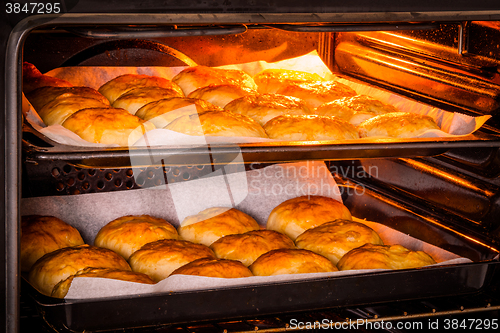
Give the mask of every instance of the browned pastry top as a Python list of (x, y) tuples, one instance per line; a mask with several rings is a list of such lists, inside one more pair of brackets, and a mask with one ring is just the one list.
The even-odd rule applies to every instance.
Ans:
[(55, 285), (61, 281), (81, 270), (88, 267), (103, 268), (111, 268), (125, 270), (131, 270), (130, 266), (124, 258), (115, 252), (108, 249), (101, 248), (85, 244), (74, 247), (66, 247), (46, 254), (37, 261), (31, 268), (29, 275), (29, 282), (42, 293), (50, 296)]
[(26, 97), (33, 107), (37, 112), (41, 111), (44, 106), (58, 97), (64, 94), (68, 98), (74, 96), (95, 99), (109, 106), (109, 101), (101, 94), (96, 90), (92, 88), (88, 87), (64, 87), (50, 86), (46, 86), (34, 90), (27, 94), (26, 93)]
[(321, 196), (302, 196), (290, 199), (283, 202), (274, 208), (269, 215), (267, 223), (267, 229), (274, 230), (285, 234), (294, 240), (306, 230), (320, 225), (326, 222), (339, 219), (352, 220), (352, 216), (346, 206), (333, 198)]
[(267, 122), (263, 127), (269, 138), (274, 139), (292, 141), (309, 141), (332, 140), (345, 140), (358, 139), (359, 135), (357, 129), (350, 123), (339, 118), (315, 115), (299, 115), (285, 114), (276, 117)]
[(256, 74), (253, 78), (258, 87), (258, 91), (261, 93), (276, 93), (284, 86), (295, 83), (301, 83), (317, 81), (323, 81), (323, 78), (317, 74), (294, 70), (280, 69), (266, 69)]
[(423, 251), (413, 251), (400, 245), (389, 245), (369, 244), (369, 243), (351, 250), (344, 255), (340, 260), (337, 265), (340, 270), (371, 269), (403, 269), (416, 268), (436, 263), (433, 258)]
[(425, 131), (434, 129), (439, 130), (438, 126), (430, 116), (403, 112), (394, 112), (380, 115), (371, 118), (361, 123), (358, 127), (360, 137), (386, 137), (409, 138), (415, 137), (425, 132)]
[(302, 249), (278, 249), (276, 250), (272, 250), (262, 255), (249, 267), (253, 274), (259, 276), (268, 276), (286, 274), (319, 273), (322, 272), (333, 272), (338, 270), (333, 263), (328, 259), (320, 255), (310, 251)]
[(155, 281), (159, 281), (166, 278), (176, 269), (197, 259), (208, 257), (215, 258), (213, 251), (205, 245), (199, 244), (184, 240), (165, 239), (146, 244), (141, 248), (130, 256), (129, 263), (134, 271), (143, 273), (148, 275)]
[(74, 278), (77, 277), (92, 277), (112, 279), (132, 282), (148, 284), (154, 284), (155, 282), (145, 274), (126, 270), (103, 268), (99, 268), (90, 267), (83, 269), (56, 284), (53, 289), (51, 296), (58, 298), (64, 298), (67, 294)]
[(244, 265), (240, 261), (226, 259), (206, 258), (198, 259), (175, 270), (171, 275), (176, 275), (180, 274), (187, 275), (193, 275), (209, 277), (224, 278), (240, 278), (253, 276), (252, 272)]
[(135, 115), (138, 110), (145, 105), (152, 102), (157, 101), (161, 99), (172, 97), (182, 97), (183, 94), (174, 89), (154, 86), (148, 87), (140, 87), (132, 89), (123, 94), (115, 100), (112, 104), (113, 107), (126, 109), (126, 110)]
[(201, 99), (223, 108), (230, 102), (238, 98), (256, 93), (256, 90), (251, 89), (243, 86), (232, 84), (224, 84), (216, 85), (212, 84), (212, 85), (201, 87), (191, 92), (188, 97)]
[(41, 73), (33, 64), (27, 62), (23, 62), (23, 93), (27, 94), (36, 89), (47, 86), (60, 87), (71, 87), (73, 86), (70, 82)]
[(179, 237), (176, 228), (166, 220), (147, 215), (128, 215), (116, 219), (108, 223), (100, 229), (95, 238), (94, 243), (97, 246), (110, 249), (120, 254), (127, 260), (132, 253), (138, 250), (144, 245), (151, 242), (163, 239), (176, 239)]
[(146, 132), (155, 128), (153, 124), (131, 114), (127, 111), (123, 109), (113, 108), (90, 108), (77, 111), (65, 120), (62, 126), (75, 133), (85, 140), (93, 143), (114, 144), (121, 146), (127, 146), (134, 143)]
[(41, 257), (46, 254), (61, 248), (82, 245), (84, 242), (78, 230), (60, 219), (52, 216), (29, 215), (21, 217), (21, 237), (20, 241), (21, 255), (21, 271), (28, 272), (33, 264)]
[(239, 260), (246, 266), (248, 266), (254, 262), (259, 256), (274, 249), (287, 248), (296, 248), (292, 240), (284, 234), (271, 230), (256, 230), (240, 234), (234, 234), (225, 236), (212, 243), (210, 247), (218, 258), (225, 259)]
[(378, 244), (383, 244), (382, 240), (374, 230), (362, 223), (349, 220), (335, 220), (320, 225), (305, 231), (296, 238), (295, 243), (298, 248), (306, 249), (322, 255), (326, 257), (336, 264), (344, 254), (352, 249), (363, 245), (367, 243)]

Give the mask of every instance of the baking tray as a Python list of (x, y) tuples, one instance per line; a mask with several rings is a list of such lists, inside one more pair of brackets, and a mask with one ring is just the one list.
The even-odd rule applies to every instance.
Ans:
[(217, 320), (226, 320), (265, 315), (385, 302), (474, 293), (489, 285), (494, 271), (499, 268), (498, 249), (473, 231), (450, 227), (453, 223), (452, 217), (435, 216), (432, 212), (392, 198), (389, 194), (365, 187), (363, 192), (353, 191), (357, 184), (344, 181), (338, 181), (344, 202), (354, 216), (367, 217), (374, 221), (383, 223), (395, 229), (417, 237), (426, 242), (472, 260), (470, 263), (427, 267), (416, 269), (372, 272), (352, 275), (212, 289), (205, 290), (80, 300), (61, 300), (42, 295), (23, 280), (23, 290), (33, 298), (40, 314), (50, 326), (60, 331), (81, 332), (101, 331)]

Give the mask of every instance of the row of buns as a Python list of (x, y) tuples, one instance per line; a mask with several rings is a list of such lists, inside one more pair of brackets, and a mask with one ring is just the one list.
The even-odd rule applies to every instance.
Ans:
[(115, 278), (130, 281), (153, 284), (175, 274), (182, 274), (229, 278), (322, 272), (370, 268), (398, 269), (419, 267), (436, 263), (429, 255), (421, 251), (412, 251), (400, 245), (385, 245), (376, 232), (365, 224), (353, 221), (349, 210), (340, 202), (328, 197), (318, 196), (303, 196), (286, 200), (272, 210), (264, 230), (250, 215), (234, 208), (213, 207), (188, 217), (176, 228), (166, 220), (146, 215), (120, 217), (108, 223), (99, 230), (92, 245), (84, 244), (78, 230), (55, 217), (41, 216), (24, 216), (21, 225), (21, 260), (22, 270), (28, 273), (30, 283), (42, 293), (56, 297), (64, 297), (75, 276)]
[[(335, 80), (325, 80), (318, 75), (299, 71), (271, 69), (264, 70), (253, 77), (240, 70), (193, 66), (183, 70), (170, 80), (162, 77), (134, 74), (124, 74), (107, 81), (97, 90), (87, 87), (76, 87), (48, 79), (46, 84), (28, 85), (27, 97), (46, 125), (60, 125), (74, 132), (87, 141), (106, 144), (131, 145), (146, 132), (156, 128), (163, 128), (190, 135), (239, 136), (298, 141), (305, 140), (345, 140), (376, 136), (409, 138), (417, 136), (429, 129), (440, 129), (431, 117), (400, 111), (369, 96), (359, 95), (351, 88)], [(39, 77), (30, 66), (26, 63), (25, 81), (31, 82), (29, 75)]]

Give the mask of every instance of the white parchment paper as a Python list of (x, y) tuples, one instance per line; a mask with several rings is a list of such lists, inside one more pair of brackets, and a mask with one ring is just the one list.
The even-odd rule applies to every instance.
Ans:
[[(254, 217), (261, 226), (265, 227), (267, 218), (274, 207), (291, 198), (304, 195), (321, 195), (342, 201), (339, 189), (324, 162), (309, 161), (296, 163), (278, 164), (261, 169), (226, 174), (222, 173), (195, 180), (166, 185), (148, 189), (64, 196), (24, 198), (21, 203), (21, 215), (37, 214), (57, 216), (78, 229), (86, 243), (92, 244), (97, 232), (106, 224), (116, 218), (126, 215), (147, 214), (165, 219), (178, 227), (185, 217), (213, 206), (234, 207)], [(348, 275), (377, 270), (336, 272), (227, 279), (192, 276), (172, 276), (154, 285), (150, 285), (100, 278), (74, 278), (66, 298), (71, 299), (82, 299), (157, 293), (164, 293), (266, 283)], [(410, 249), (426, 251), (441, 265), (471, 262), (468, 260), (377, 223), (362, 221), (379, 233), (386, 244), (400, 244)]]
[[(441, 130), (434, 130), (423, 133), (417, 138), (440, 137), (457, 137), (471, 134), (481, 127), (491, 116), (485, 116), (473, 117), (459, 113), (449, 112), (416, 102), (398, 95), (394, 94), (366, 85), (358, 83), (335, 76), (323, 62), (315, 50), (306, 55), (273, 63), (260, 61), (235, 65), (220, 66), (220, 68), (240, 69), (252, 76), (265, 69), (295, 69), (318, 74), (328, 80), (337, 80), (351, 87), (359, 94), (368, 95), (395, 106), (402, 111), (429, 115), (435, 119)], [(141, 74), (158, 76), (171, 79), (186, 67), (64, 67), (55, 69), (45, 74), (66, 80), (76, 86), (85, 86), (97, 89), (103, 84), (119, 75), (126, 74)], [(36, 129), (51, 139), (62, 144), (81, 146), (100, 147), (104, 145), (87, 142), (61, 126), (45, 126), (34, 109), (30, 108), (26, 118)], [(159, 129), (149, 132), (132, 145), (136, 146), (151, 146), (194, 145), (199, 144), (201, 138), (181, 134), (165, 129)], [(207, 136), (203, 139), (205, 144), (230, 143), (244, 143), (274, 141), (280, 140), (240, 137), (213, 137)]]

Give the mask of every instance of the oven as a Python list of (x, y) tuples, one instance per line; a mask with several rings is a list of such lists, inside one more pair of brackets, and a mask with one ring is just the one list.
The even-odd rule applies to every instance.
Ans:
[[(8, 2), (3, 10), (1, 60), (4, 70), (0, 86), (3, 98), (1, 171), (4, 189), (2, 193), (2, 275), (4, 298), (1, 317), (6, 332), (229, 332), (343, 329), (354, 331), (386, 330), (390, 332), (423, 329), (497, 329), (500, 309), (499, 277), (500, 205), (500, 125), (498, 113), (500, 98), (500, 8), (495, 1), (419, 1), (377, 2), (358, 0), (342, 3), (330, 1), (215, 1), (178, 2), (172, 1), (100, 1)], [(88, 211), (106, 211), (105, 205), (118, 200), (125, 215), (140, 196), (146, 204), (161, 202), (164, 186), (170, 189), (222, 177), (230, 193), (229, 203), (243, 206), (246, 194), (231, 183), (235, 175), (245, 174), (248, 187), (258, 197), (286, 192), (285, 183), (267, 183), (273, 170), (290, 166), (309, 172), (325, 169), (338, 188), (338, 195), (354, 216), (379, 223), (401, 234), (457, 256), (459, 262), (419, 269), (245, 284), (232, 284), (146, 294), (60, 300), (40, 294), (24, 278), (20, 268), (20, 216), (54, 211), (71, 221), (93, 217)], [(469, 134), (403, 140), (388, 139), (354, 142), (224, 142), (190, 146), (104, 147), (67, 145), (39, 131), (29, 119), (23, 94), (23, 62), (33, 63), (40, 72), (70, 80), (76, 78), (93, 85), (98, 73), (123, 73), (140, 69), (148, 73), (199, 65), (214, 67), (243, 68), (253, 73), (264, 63), (295, 69), (320, 68), (337, 78), (401, 105), (463, 115), (481, 123)], [(249, 210), (261, 211), (251, 204)]]

